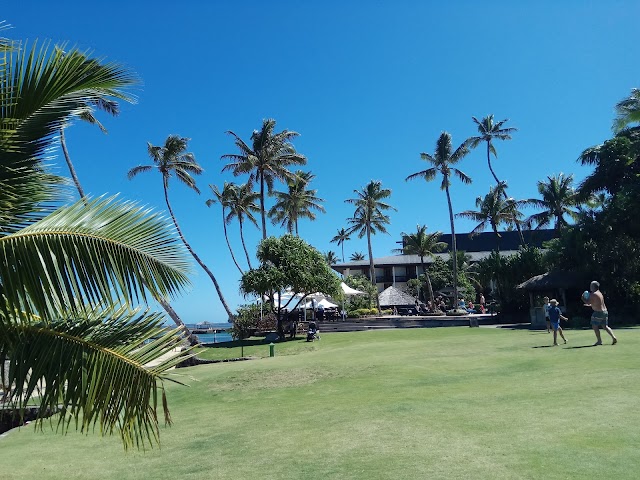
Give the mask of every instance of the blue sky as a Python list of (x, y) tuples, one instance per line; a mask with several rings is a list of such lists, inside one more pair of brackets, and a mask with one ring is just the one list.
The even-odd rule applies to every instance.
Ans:
[[(36, 0), (3, 9), (3, 18), (14, 27), (3, 34), (14, 39), (63, 41), (125, 65), (139, 75), (144, 83), (135, 89), (138, 105), (123, 104), (119, 118), (100, 117), (110, 133), (103, 135), (97, 128), (77, 123), (67, 130), (68, 147), (84, 189), (92, 195), (113, 194), (165, 211), (160, 174), (152, 172), (129, 181), (125, 175), (132, 166), (150, 163), (146, 151), (147, 141), (159, 146), (172, 133), (193, 139), (188, 144), (205, 173), (197, 179), (201, 196), (177, 183), (170, 185), (170, 200), (186, 238), (215, 274), (232, 309), (245, 302), (238, 292), (239, 275), (224, 243), (220, 208), (205, 206), (205, 200), (213, 196), (207, 184), (221, 185), (225, 181), (243, 182), (247, 179), (221, 173), (223, 154), (236, 153), (229, 129), (247, 141), (265, 118), (275, 118), (277, 130), (289, 129), (301, 133), (293, 145), (309, 159), (306, 168), (316, 175), (313, 185), (328, 211), (313, 222), (301, 221), (300, 236), (323, 252), (340, 250), (330, 240), (353, 213), (353, 207), (343, 202), (373, 179), (394, 192), (388, 202), (399, 210), (391, 214), (390, 235), (377, 235), (373, 241), (374, 256), (390, 255), (402, 233), (414, 231), (417, 224), (427, 224), (430, 231), (450, 231), (446, 202), (438, 182), (404, 181), (407, 176), (425, 168), (419, 152), (432, 153), (441, 131), (451, 132), (455, 146), (476, 133), (471, 117), (492, 114), (518, 130), (510, 141), (497, 143), (498, 158), (492, 162), (498, 178), (508, 181), (510, 194), (517, 198), (537, 197), (536, 182), (556, 173), (573, 174), (577, 183), (591, 171), (575, 162), (582, 150), (610, 138), (614, 104), (640, 85), (640, 53), (636, 39), (640, 5), (637, 1), (545, 1), (529, 2), (341, 1), (305, 2), (283, 1), (139, 1), (99, 3)], [(185, 322), (224, 321), (226, 317), (210, 280), (194, 263), (193, 288), (172, 303)], [(485, 151), (476, 149), (458, 167), (474, 179), (472, 185), (452, 184), (454, 213), (475, 208), (475, 197), (486, 194), (493, 181), (487, 168)], [(367, 251), (365, 238), (346, 242), (345, 255)], [(247, 241), (253, 250), (261, 237), (258, 229), (247, 229)], [(457, 218), (456, 231), (469, 231), (475, 224)], [(229, 226), (232, 244), (240, 248), (236, 223)], [(67, 173), (60, 151), (59, 173)], [(271, 225), (267, 233), (277, 235), (283, 232)]]

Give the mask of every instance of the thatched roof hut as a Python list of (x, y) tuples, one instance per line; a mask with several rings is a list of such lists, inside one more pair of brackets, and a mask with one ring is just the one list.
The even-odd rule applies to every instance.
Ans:
[(407, 293), (393, 286), (392, 285), (379, 294), (379, 302), (381, 307), (392, 307), (415, 306), (415, 301), (416, 299)]
[[(544, 317), (544, 311), (540, 302), (541, 295), (547, 295), (551, 298), (559, 298), (561, 309), (566, 309), (567, 300), (566, 291), (579, 288), (583, 280), (580, 275), (574, 272), (558, 271), (553, 271), (532, 277), (519, 285), (515, 288), (528, 291), (530, 302), (530, 314), (532, 326), (544, 327), (546, 323)], [(537, 294), (537, 300), (533, 297)]]

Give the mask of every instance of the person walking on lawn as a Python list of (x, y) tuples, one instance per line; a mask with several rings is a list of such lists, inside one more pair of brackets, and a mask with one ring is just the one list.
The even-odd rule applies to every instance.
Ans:
[(550, 306), (548, 310), (550, 324), (553, 331), (553, 346), (558, 346), (557, 338), (558, 332), (566, 345), (567, 341), (560, 326), (560, 320), (568, 321), (568, 318), (563, 316), (560, 309), (557, 305), (557, 300), (552, 298), (549, 302)]

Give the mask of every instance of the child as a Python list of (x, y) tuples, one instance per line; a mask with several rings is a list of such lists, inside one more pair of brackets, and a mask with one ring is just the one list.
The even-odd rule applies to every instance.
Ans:
[(553, 329), (554, 336), (554, 340), (553, 345), (557, 347), (557, 337), (558, 331), (566, 345), (567, 341), (563, 334), (563, 330), (560, 326), (560, 320), (568, 321), (568, 318), (562, 315), (560, 309), (557, 305), (557, 299), (550, 299), (550, 307), (548, 310), (550, 324)]
[(543, 299), (543, 306), (547, 328), (547, 333), (550, 333), (550, 327), (549, 310), (550, 306), (549, 301), (549, 297), (545, 296)]

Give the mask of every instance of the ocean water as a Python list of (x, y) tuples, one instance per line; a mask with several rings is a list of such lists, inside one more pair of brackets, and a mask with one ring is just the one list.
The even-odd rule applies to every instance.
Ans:
[(196, 334), (201, 343), (219, 343), (233, 341), (232, 337), (229, 333), (223, 332), (222, 333), (202, 334)]
[[(225, 332), (219, 332), (221, 333), (216, 333), (196, 334), (199, 340), (203, 343), (219, 343), (233, 341), (232, 337), (229, 333)], [(185, 324), (190, 330), (196, 329), (209, 328), (229, 330), (232, 326), (230, 323), (212, 323), (207, 325), (199, 324)]]

